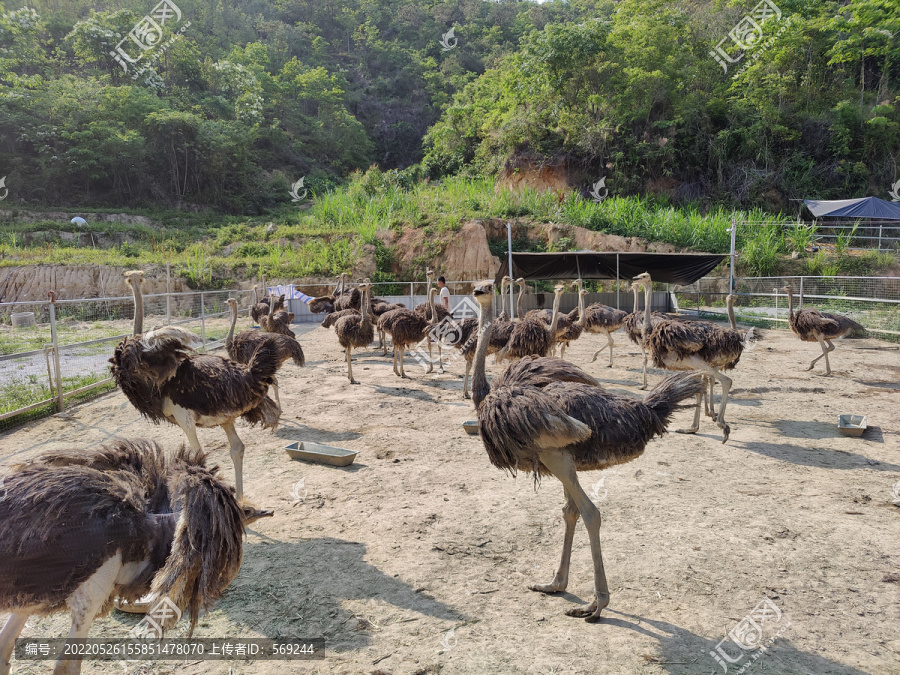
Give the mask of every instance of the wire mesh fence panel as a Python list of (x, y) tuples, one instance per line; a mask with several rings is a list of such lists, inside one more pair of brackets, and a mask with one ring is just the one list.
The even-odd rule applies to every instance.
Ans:
[[(735, 315), (745, 320), (761, 320), (787, 329), (788, 317), (788, 297), (785, 288), (790, 287), (793, 298), (794, 309), (811, 308), (824, 312), (846, 315), (862, 325), (873, 337), (900, 342), (900, 277), (798, 277), (762, 277), (737, 279), (735, 290)], [(675, 291), (679, 309), (697, 310), (701, 315), (716, 318), (725, 318), (728, 279), (703, 279), (689, 287), (680, 287)]]

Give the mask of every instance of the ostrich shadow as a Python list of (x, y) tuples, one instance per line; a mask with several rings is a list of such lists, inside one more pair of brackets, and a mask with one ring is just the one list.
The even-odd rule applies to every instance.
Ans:
[(350, 431), (340, 432), (321, 429), (313, 427), (292, 421), (283, 419), (279, 421), (279, 427), (273, 433), (274, 436), (292, 441), (299, 441), (304, 440), (321, 443), (327, 443), (354, 440), (361, 438), (362, 434), (358, 432)]
[(349, 601), (368, 601), (375, 598), (394, 607), (376, 610), (380, 614), (400, 610), (409, 618), (427, 616), (447, 621), (457, 622), (466, 618), (462, 612), (422, 593), (398, 578), (385, 573), (366, 560), (367, 551), (364, 543), (328, 537), (288, 542), (265, 537), (246, 541), (241, 571), (214, 609), (226, 614), (241, 635), (252, 634), (268, 637), (325, 637), (329, 649), (340, 652), (365, 648), (370, 642), (368, 633), (378, 621), (375, 615), (350, 611), (346, 606)]
[[(776, 429), (780, 435), (795, 438), (808, 438), (818, 440), (838, 438), (842, 437), (836, 423), (811, 421), (803, 423), (802, 429), (791, 428), (792, 421), (786, 420), (782, 421), (776, 421), (768, 424)], [(868, 426), (860, 438), (873, 442), (884, 443), (884, 432), (880, 426)], [(808, 430), (812, 433), (801, 433)]]
[[(392, 396), (398, 396), (436, 404), (440, 403), (439, 399), (430, 393), (421, 391), (411, 386), (403, 386), (401, 379), (397, 386), (374, 385), (372, 389), (377, 393)], [(415, 379), (409, 384), (418, 383)]]
[[(658, 661), (650, 660), (671, 675), (709, 675), (713, 673), (724, 675), (722, 668), (710, 654), (715, 651), (721, 639), (703, 637), (669, 622), (646, 618), (614, 610), (607, 609), (598, 624), (607, 630), (610, 641), (616, 639), (612, 629), (617, 628), (629, 630), (659, 641)], [(801, 649), (791, 643), (788, 637), (780, 637), (760, 655), (758, 660), (765, 664), (766, 672), (789, 673), (815, 673), (819, 675), (867, 675), (866, 672)], [(728, 666), (730, 672), (736, 672), (746, 665), (755, 663), (751, 659), (759, 651), (743, 652), (741, 660)], [(734, 659), (742, 651), (727, 639), (721, 648)], [(773, 636), (777, 630), (766, 631), (763, 636), (764, 641)], [(784, 634), (790, 636), (791, 627), (787, 626)], [(746, 671), (756, 672), (754, 666), (750, 665)]]
[(796, 465), (827, 469), (848, 470), (869, 469), (874, 471), (891, 472), (900, 471), (900, 465), (881, 462), (877, 464), (869, 464), (869, 458), (859, 454), (838, 450), (811, 448), (785, 443), (772, 443), (756, 441), (750, 442), (735, 441), (733, 445), (774, 459), (791, 463)]

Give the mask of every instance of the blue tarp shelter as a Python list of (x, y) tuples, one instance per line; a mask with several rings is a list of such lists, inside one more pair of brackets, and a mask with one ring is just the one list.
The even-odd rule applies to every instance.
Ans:
[(857, 198), (859, 199), (837, 200), (814, 200), (808, 199), (802, 200), (816, 218), (827, 217), (860, 218), (880, 220), (900, 221), (900, 202), (889, 202), (876, 197)]

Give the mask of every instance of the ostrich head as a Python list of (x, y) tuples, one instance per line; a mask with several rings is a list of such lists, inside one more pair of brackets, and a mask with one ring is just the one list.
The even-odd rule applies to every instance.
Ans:
[(639, 285), (644, 285), (642, 286), (647, 287), (652, 284), (652, 279), (648, 272), (644, 272), (634, 277), (635, 282)]
[(524, 278), (520, 277), (515, 280), (515, 283), (521, 288), (525, 287), (526, 282)]
[(248, 502), (242, 500), (238, 502), (242, 513), (242, 521), (245, 526), (265, 517), (270, 517), (274, 516), (274, 511), (269, 509), (259, 509)]
[(579, 297), (581, 298), (585, 297), (589, 292), (586, 290), (582, 289), (580, 290), (579, 291)]
[(237, 307), (237, 300), (234, 298), (227, 298), (226, 302), (230, 307), (235, 308)]
[(473, 296), (482, 308), (489, 307), (492, 301), (493, 292), (494, 286), (492, 281), (485, 281), (475, 285), (473, 292)]

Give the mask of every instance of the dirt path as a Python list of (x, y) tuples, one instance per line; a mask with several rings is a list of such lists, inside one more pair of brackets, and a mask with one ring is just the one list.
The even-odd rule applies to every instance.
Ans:
[[(581, 481), (603, 512), (602, 541), (613, 600), (600, 625), (564, 616), (564, 610), (588, 599), (592, 584), (588, 542), (583, 526), (577, 526), (569, 593), (552, 598), (529, 591), (526, 584), (552, 578), (562, 544), (562, 486), (547, 478), (536, 492), (529, 476), (513, 479), (490, 466), (479, 438), (466, 436), (459, 424), (473, 417), (472, 405), (461, 398), (462, 361), (453, 362), (447, 374), (425, 376), (417, 365), (408, 365), (409, 382), (394, 377), (389, 360), (372, 351), (354, 359), (354, 374), (363, 384), (350, 386), (334, 332), (304, 326), (300, 338), (309, 359), (306, 369), (286, 365), (279, 379), (285, 414), (276, 433), (238, 426), (246, 446), (245, 492), (260, 505), (276, 508), (276, 517), (258, 522), (247, 539), (243, 569), (224, 597), (201, 622), (198, 637), (324, 636), (330, 644), (327, 660), (316, 662), (155, 662), (142, 672), (167, 673), (581, 673), (724, 674), (710, 651), (768, 596), (773, 604), (763, 628), (763, 643), (782, 630), (781, 635), (744, 673), (900, 674), (900, 511), (891, 492), (900, 479), (900, 352), (858, 349), (885, 345), (873, 340), (843, 341), (832, 355), (833, 377), (802, 371), (818, 348), (775, 330), (737, 366), (728, 412), (733, 434), (725, 446), (716, 427), (705, 419), (697, 436), (670, 434), (651, 443), (643, 457), (609, 471), (581, 473)], [(115, 435), (156, 438), (172, 447), (184, 439), (177, 427), (144, 422), (120, 393), (112, 393), (71, 411), (0, 436), (0, 464), (26, 459), (38, 452), (99, 444)], [(621, 336), (615, 369), (597, 363), (584, 366), (612, 390), (638, 396), (640, 353)], [(359, 450), (356, 463), (343, 469), (289, 460), (282, 447), (299, 438)], [(200, 438), (230, 480), (234, 474), (222, 430), (200, 430)], [(835, 427), (838, 413), (865, 413), (871, 426), (864, 438), (842, 438)], [(91, 636), (122, 636), (137, 620), (116, 612), (94, 625)], [(69, 622), (61, 616), (31, 620), (24, 636), (64, 636)], [(588, 335), (566, 353), (583, 366), (602, 339)], [(735, 674), (760, 651), (743, 652), (730, 639), (720, 646), (731, 658), (746, 654), (726, 672)], [(87, 662), (83, 673), (121, 673), (120, 665)], [(49, 664), (18, 662), (13, 673), (49, 673)], [(678, 411), (673, 427), (688, 426), (692, 412)]]

